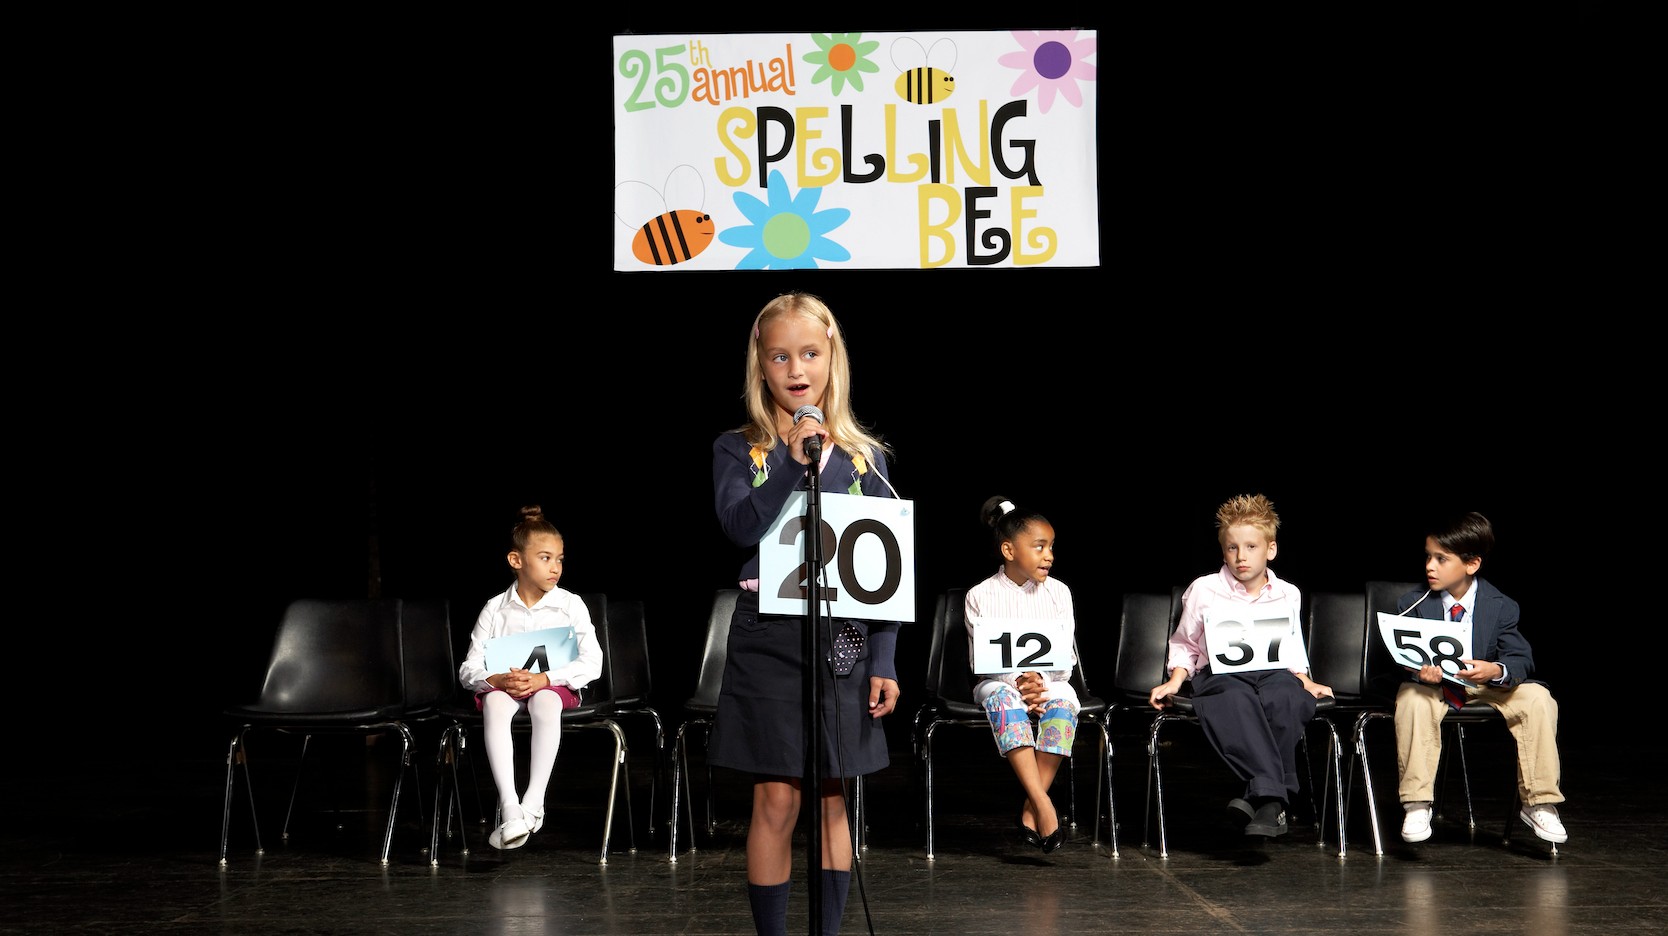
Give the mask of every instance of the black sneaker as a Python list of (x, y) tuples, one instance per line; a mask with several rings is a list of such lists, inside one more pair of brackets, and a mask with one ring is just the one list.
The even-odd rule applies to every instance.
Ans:
[(1248, 801), (1240, 798), (1234, 798), (1228, 802), (1226, 811), (1230, 821), (1239, 827), (1243, 827), (1255, 818), (1256, 810)]
[(1244, 834), (1271, 838), (1286, 834), (1288, 830), (1287, 818), (1284, 805), (1278, 801), (1270, 801), (1256, 808), (1254, 817), (1245, 825)]

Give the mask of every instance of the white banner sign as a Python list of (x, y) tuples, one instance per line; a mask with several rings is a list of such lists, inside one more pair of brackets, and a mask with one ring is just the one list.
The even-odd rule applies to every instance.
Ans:
[(1073, 667), (1072, 639), (1073, 629), (1070, 622), (1058, 619), (1028, 619), (984, 618), (972, 623), (972, 671), (978, 675), (1011, 672), (1042, 672), (1068, 670)]
[[(913, 500), (826, 493), (820, 493), (823, 616), (890, 621), (913, 622), (915, 617)], [(760, 544), (760, 612), (806, 616), (808, 612), (804, 530), (807, 493), (802, 491), (792, 495)]]
[(950, 31), (898, 33), (789, 33), (614, 35), (613, 90), (615, 177), (614, 270), (619, 271), (1099, 266), (1095, 30)]
[(1404, 667), (1416, 671), (1429, 664), (1439, 665), (1445, 680), (1474, 688), (1477, 683), (1454, 676), (1458, 671), (1467, 668), (1459, 661), (1472, 658), (1469, 643), (1469, 630), (1460, 622), (1426, 619), (1408, 615), (1398, 615), (1382, 611), (1377, 613), (1381, 638), (1392, 656)]
[(1204, 610), (1205, 647), (1210, 655), (1210, 666), (1213, 673), (1245, 672), (1274, 669), (1308, 670), (1308, 660), (1297, 613), (1284, 601), (1271, 603), (1233, 604)]

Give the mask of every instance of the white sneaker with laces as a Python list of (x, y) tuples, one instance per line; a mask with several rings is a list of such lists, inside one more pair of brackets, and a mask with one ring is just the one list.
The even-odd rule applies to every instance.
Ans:
[(1411, 802), (1404, 804), (1405, 814), (1401, 834), (1405, 842), (1415, 843), (1427, 840), (1432, 835), (1432, 804), (1428, 802)]
[(1541, 804), (1532, 806), (1525, 806), (1520, 812), (1520, 817), (1535, 833), (1541, 839), (1555, 843), (1564, 843), (1568, 837), (1555, 806), (1550, 804)]

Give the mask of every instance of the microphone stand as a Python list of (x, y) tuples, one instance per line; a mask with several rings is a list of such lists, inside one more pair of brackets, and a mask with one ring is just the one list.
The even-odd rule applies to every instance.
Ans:
[(807, 467), (807, 494), (804, 531), (807, 609), (803, 639), (805, 666), (804, 772), (803, 793), (809, 818), (807, 837), (807, 859), (809, 933), (813, 936), (821, 936), (822, 904), (820, 867), (822, 851), (821, 750), (821, 669), (818, 651), (821, 622), (821, 578), (823, 561), (820, 513), (820, 451)]

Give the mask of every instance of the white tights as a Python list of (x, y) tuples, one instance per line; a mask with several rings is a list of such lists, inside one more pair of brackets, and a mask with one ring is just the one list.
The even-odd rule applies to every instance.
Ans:
[[(555, 691), (540, 690), (525, 700), (516, 700), (503, 691), (487, 693), (483, 700), (484, 733), (487, 756), (497, 789), (504, 820), (523, 818), (522, 802), (535, 809), (542, 807), (560, 743), (563, 700)], [(523, 711), (528, 712), (531, 723), (529, 778), (526, 794), (518, 798), (515, 793), (514, 743), (511, 729), (513, 717)]]

